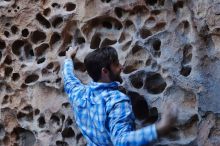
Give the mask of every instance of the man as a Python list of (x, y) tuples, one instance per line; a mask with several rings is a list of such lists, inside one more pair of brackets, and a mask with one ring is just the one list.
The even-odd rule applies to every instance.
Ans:
[(129, 97), (117, 90), (119, 86), (119, 82), (122, 82), (120, 74), (123, 68), (118, 59), (118, 55), (115, 49), (111, 47), (106, 47), (101, 49), (97, 49), (86, 56), (84, 62), (87, 71), (89, 75), (93, 80), (89, 85), (85, 85), (80, 82), (73, 73), (73, 63), (70, 55), (76, 54), (77, 49), (70, 48), (66, 55), (67, 59), (65, 60), (63, 70), (64, 88), (69, 98), (70, 104), (72, 105), (76, 122), (87, 141), (88, 146), (109, 146), (113, 145), (120, 146), (130, 146), (145, 145), (155, 140), (160, 136), (164, 134), (170, 129), (170, 125), (175, 121), (177, 113), (176, 108), (167, 107), (159, 122), (135, 131), (134, 118), (134, 114), (132, 113), (132, 109)]

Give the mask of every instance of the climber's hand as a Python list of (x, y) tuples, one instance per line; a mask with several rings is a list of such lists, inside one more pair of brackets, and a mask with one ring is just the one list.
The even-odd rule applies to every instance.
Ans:
[(76, 54), (79, 48), (78, 47), (74, 47), (73, 49), (73, 47), (69, 47), (68, 51), (66, 51), (66, 57), (69, 58), (73, 58)]
[(163, 111), (161, 119), (156, 125), (156, 128), (159, 136), (162, 136), (166, 134), (170, 131), (171, 127), (174, 126), (175, 122), (176, 123), (177, 118), (178, 110), (176, 105), (171, 103), (167, 103), (164, 109), (164, 113)]

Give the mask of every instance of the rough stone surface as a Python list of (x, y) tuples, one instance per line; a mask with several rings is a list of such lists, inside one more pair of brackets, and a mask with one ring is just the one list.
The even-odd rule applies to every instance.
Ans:
[(178, 122), (169, 135), (158, 140), (154, 145), (180, 146), (184, 145), (191, 146), (197, 145), (202, 146), (215, 146), (220, 145), (220, 102), (219, 98), (220, 80), (220, 0), (95, 0), (0, 0), (0, 6), (0, 136), (0, 145), (7, 146), (56, 146), (85, 145), (86, 142), (77, 128), (66, 95), (63, 90), (63, 84), (61, 71), (66, 50), (73, 44), (80, 47), (76, 55), (73, 59), (75, 63), (75, 73), (83, 83), (87, 83), (91, 80), (87, 74), (83, 62), (85, 55), (95, 49), (109, 45), (115, 47), (119, 55), (120, 62), (126, 68), (122, 74), (123, 80), (124, 92), (130, 96), (138, 129), (158, 120), (163, 112), (163, 105), (171, 101), (179, 106)]

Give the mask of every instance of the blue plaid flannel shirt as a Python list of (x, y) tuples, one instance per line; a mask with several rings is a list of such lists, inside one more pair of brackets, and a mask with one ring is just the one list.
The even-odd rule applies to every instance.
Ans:
[(73, 72), (73, 63), (71, 59), (66, 59), (64, 62), (63, 73), (64, 83), (64, 87), (65, 91), (68, 95), (69, 101), (73, 109), (74, 115), (76, 122), (84, 137), (86, 138), (88, 146), (109, 146), (113, 145), (122, 146), (133, 146), (149, 144), (151, 142), (157, 139), (157, 134), (155, 124), (151, 125), (135, 131), (134, 118), (134, 114), (132, 113), (132, 109), (129, 97), (117, 90), (119, 84), (116, 82), (108, 83), (104, 83), (92, 82), (87, 85), (82, 84), (76, 77)]

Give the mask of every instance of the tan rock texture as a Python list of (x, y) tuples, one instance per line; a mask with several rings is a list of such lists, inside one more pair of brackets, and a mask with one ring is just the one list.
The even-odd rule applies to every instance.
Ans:
[(61, 0), (0, 0), (0, 131), (0, 146), (84, 146), (86, 142), (76, 125), (67, 97), (63, 90), (62, 67), (65, 56), (65, 51), (73, 44), (79, 46), (79, 50), (73, 59), (75, 63), (75, 73), (83, 83), (87, 83), (91, 80), (86, 71), (83, 62), (86, 55), (95, 49), (105, 46), (112, 46), (116, 48), (119, 55), (120, 62), (125, 68), (122, 74), (123, 80), (124, 92), (130, 96), (136, 119), (136, 126), (140, 128), (159, 119), (163, 110), (163, 105), (170, 101), (177, 104), (179, 109), (178, 120), (170, 134), (158, 140), (154, 145), (167, 146), (220, 146), (220, 140), (220, 31), (220, 0), (214, 0)]

